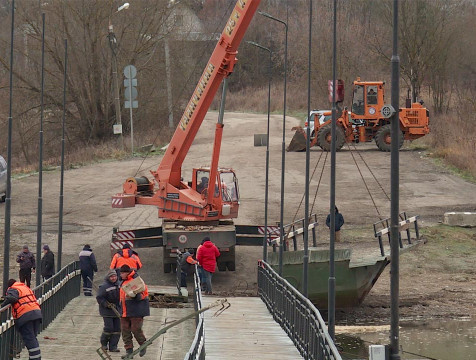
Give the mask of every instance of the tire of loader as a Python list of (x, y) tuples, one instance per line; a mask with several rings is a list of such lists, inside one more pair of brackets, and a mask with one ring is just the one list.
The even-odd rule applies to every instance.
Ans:
[(226, 262), (226, 267), (228, 270), (229, 271), (235, 271), (236, 265), (235, 267), (235, 262), (233, 261), (230, 261)]
[[(387, 124), (387, 125), (382, 126), (377, 132), (375, 136), (375, 141), (377, 146), (381, 151), (390, 152), (391, 150), (391, 124)], [(404, 141), (403, 134), (403, 133), (400, 129), (398, 136), (398, 140), (399, 142), (398, 144), (399, 150), (402, 146)]]
[[(324, 126), (318, 131), (317, 136), (317, 142), (321, 148), (325, 151), (331, 151), (331, 124), (329, 124)], [(339, 151), (343, 146), (345, 142), (345, 136), (344, 131), (341, 126), (336, 126), (336, 151)]]
[(222, 262), (224, 263), (217, 263), (217, 266), (220, 272), (222, 272), (226, 271), (226, 263)]
[(306, 150), (306, 139), (304, 131), (301, 127), (297, 127), (294, 135), (291, 141), (286, 149), (287, 152), (300, 152)]

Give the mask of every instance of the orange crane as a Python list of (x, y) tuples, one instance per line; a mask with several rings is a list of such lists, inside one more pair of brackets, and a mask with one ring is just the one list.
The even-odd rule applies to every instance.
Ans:
[[(184, 112), (157, 171), (151, 171), (153, 181), (144, 176), (128, 178), (123, 185), (123, 192), (112, 196), (112, 208), (133, 207), (137, 204), (158, 206), (158, 216), (168, 223), (166, 227), (154, 228), (156, 237), (162, 237), (162, 245), (169, 249), (170, 253), (164, 252), (164, 271), (169, 272), (175, 261), (171, 255), (181, 249), (196, 247), (207, 233), (222, 251), (228, 253), (220, 257), (219, 266), (220, 271), (225, 266), (230, 270), (234, 270), (234, 246), (236, 242), (236, 228), (227, 220), (238, 217), (239, 202), (238, 181), (232, 168), (219, 168), (218, 164), (223, 131), (223, 100), (219, 120), (216, 126), (211, 166), (193, 169), (192, 180), (186, 183), (182, 178), (182, 164), (202, 123), (212, 101), (222, 81), (232, 73), (236, 61), (237, 49), (258, 7), (261, 0), (238, 0)], [(137, 238), (138, 231), (129, 230)], [(118, 239), (120, 234), (116, 232), (113, 238)]]

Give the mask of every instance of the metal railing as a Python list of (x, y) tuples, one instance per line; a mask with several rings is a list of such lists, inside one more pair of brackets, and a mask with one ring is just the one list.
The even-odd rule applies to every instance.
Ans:
[[(205, 359), (205, 344), (204, 321), (204, 313), (196, 315), (196, 330), (194, 338), (191, 346), (184, 359), (185, 360), (190, 360), (195, 359), (201, 360)], [(194, 308), (196, 312), (202, 309), (202, 299), (200, 278), (198, 272), (198, 268), (199, 267), (195, 266), (194, 281)]]
[[(41, 331), (45, 329), (65, 307), (72, 299), (80, 295), (80, 287), (81, 283), (79, 265), (79, 261), (75, 261), (65, 266), (51, 278), (32, 289), (41, 307), (43, 317)], [(1, 323), (0, 332), (0, 359), (14, 359), (19, 355), (23, 346), (21, 336), (15, 331), (11, 305), (8, 305), (0, 309), (0, 319)]]
[(265, 261), (258, 261), (258, 291), (261, 298), (266, 305), (276, 322), (278, 322), (293, 342), (304, 359), (319, 360), (340, 360), (342, 359), (337, 349), (327, 331), (327, 327), (318, 310), (313, 304), (283, 278), (276, 273)]
[[(401, 233), (402, 231), (406, 231), (407, 239), (408, 244), (412, 244), (411, 239), (410, 226), (413, 222), (414, 226), (416, 239), (419, 240), (420, 236), (419, 235), (418, 219), (419, 217), (418, 215), (408, 218), (406, 212), (402, 212), (398, 215), (401, 220), (399, 222), (399, 244), (400, 248), (403, 248), (403, 245)], [(385, 253), (383, 243), (383, 236), (386, 235), (388, 236), (388, 240), (390, 243), (390, 218), (380, 220), (373, 224), (374, 232), (374, 236), (378, 238), (380, 249), (381, 255), (385, 257)]]

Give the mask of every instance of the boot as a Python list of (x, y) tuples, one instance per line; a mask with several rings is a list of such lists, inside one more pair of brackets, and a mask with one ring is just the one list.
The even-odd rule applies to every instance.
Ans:
[(111, 336), (110, 334), (107, 334), (103, 332), (101, 335), (100, 340), (101, 346), (103, 349), (103, 350), (107, 351), (108, 347), (108, 344), (110, 340)]
[(120, 333), (113, 333), (110, 338), (109, 341), (109, 351), (112, 352), (119, 352), (121, 351), (117, 348), (119, 340), (120, 340)]
[[(130, 349), (126, 349), (126, 354), (121, 357), (121, 359), (125, 359), (128, 358), (129, 355), (133, 353), (133, 349), (132, 348)], [(131, 359), (134, 357), (131, 357), (133, 356), (129, 357)]]
[(147, 348), (148, 347), (144, 347), (144, 348), (140, 350), (139, 355), (141, 357), (142, 357), (146, 354)]

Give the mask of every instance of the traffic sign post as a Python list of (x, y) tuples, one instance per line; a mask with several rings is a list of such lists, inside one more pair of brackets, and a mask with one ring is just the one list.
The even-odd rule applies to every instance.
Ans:
[(132, 108), (138, 108), (138, 101), (136, 100), (138, 93), (136, 86), (137, 86), (137, 79), (135, 78), (137, 74), (137, 69), (132, 65), (128, 65), (124, 68), (124, 72), (125, 80), (124, 78), (125, 94), (125, 108), (130, 108), (130, 117), (131, 139), (131, 151), (133, 155), (134, 150), (133, 141), (133, 123)]

